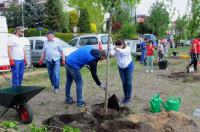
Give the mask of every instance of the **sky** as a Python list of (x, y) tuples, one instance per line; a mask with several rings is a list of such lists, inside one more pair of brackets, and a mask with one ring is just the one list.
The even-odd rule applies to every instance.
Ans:
[[(174, 6), (176, 8), (175, 13), (175, 14), (172, 19), (175, 20), (176, 20), (176, 17), (177, 19), (179, 12), (181, 16), (185, 14), (185, 13), (189, 8), (187, 6), (188, 0), (173, 0), (173, 8)], [(140, 4), (137, 6), (137, 14), (139, 15), (143, 14), (144, 15), (149, 15), (149, 10), (152, 4), (156, 2), (156, 0), (141, 0)], [(157, 1), (161, 1), (163, 0), (159, 0)]]

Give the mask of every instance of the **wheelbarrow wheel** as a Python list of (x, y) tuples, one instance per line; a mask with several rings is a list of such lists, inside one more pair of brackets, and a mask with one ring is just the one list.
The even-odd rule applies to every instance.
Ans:
[(19, 107), (19, 113), (20, 121), (25, 124), (31, 123), (33, 119), (33, 112), (31, 108), (28, 104), (25, 104)]

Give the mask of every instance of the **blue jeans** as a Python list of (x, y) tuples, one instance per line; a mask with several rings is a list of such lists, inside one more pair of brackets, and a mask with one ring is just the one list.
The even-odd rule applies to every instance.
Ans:
[(57, 61), (46, 61), (46, 65), (48, 70), (49, 77), (52, 85), (54, 88), (55, 89), (59, 89), (60, 77), (60, 60), (55, 60)]
[(20, 86), (21, 86), (23, 78), (24, 72), (24, 67), (25, 69), (24, 64), (24, 60), (14, 60), (15, 64), (15, 65), (11, 67), (12, 75), (12, 85), (13, 87)]
[(131, 98), (132, 90), (132, 83), (133, 75), (134, 65), (132, 61), (127, 67), (123, 69), (123, 68), (118, 67), (120, 76), (122, 81), (123, 88), (124, 94), (125, 99), (129, 99)]
[(66, 63), (66, 77), (67, 79), (65, 88), (66, 100), (68, 103), (72, 98), (70, 94), (71, 85), (73, 81), (74, 80), (76, 84), (76, 90), (77, 100), (77, 104), (81, 103), (83, 101), (82, 92), (83, 82), (80, 70), (74, 69), (68, 65)]
[(141, 58), (140, 63), (144, 63), (146, 58), (146, 50), (142, 50)]

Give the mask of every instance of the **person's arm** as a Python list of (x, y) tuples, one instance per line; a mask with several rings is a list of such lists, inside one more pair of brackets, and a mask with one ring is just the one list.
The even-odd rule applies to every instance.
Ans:
[(197, 47), (196, 49), (197, 45), (195, 44), (193, 44), (192, 47), (194, 51), (194, 53), (197, 53)]
[(65, 60), (65, 57), (62, 46), (60, 41), (58, 41), (59, 45), (58, 43), (58, 49), (60, 53), (62, 58), (62, 62), (66, 61)]
[(93, 78), (96, 83), (96, 84), (100, 86), (101, 84), (101, 83), (97, 75), (97, 66), (98, 60), (94, 60), (89, 63), (91, 74)]
[(128, 47), (127, 47), (123, 49), (119, 48), (116, 48), (116, 51), (120, 53), (122, 55), (127, 55), (131, 54), (130, 48)]
[(8, 46), (8, 54), (9, 60), (13, 60), (12, 53), (11, 54), (12, 50), (12, 47), (10, 46)]
[(24, 55), (24, 62), (26, 66), (27, 64), (26, 52), (25, 48), (23, 49)]
[(38, 63), (40, 65), (42, 65), (46, 55), (45, 48), (43, 46), (43, 51), (40, 59)]
[(110, 56), (113, 57), (114, 57), (116, 53), (115, 48), (110, 51), (108, 52), (110, 52)]

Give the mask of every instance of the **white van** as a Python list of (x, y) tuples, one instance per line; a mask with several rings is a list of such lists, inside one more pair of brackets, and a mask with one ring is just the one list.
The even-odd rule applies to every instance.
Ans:
[(9, 71), (10, 69), (10, 67), (8, 55), (7, 45), (8, 41), (8, 29), (6, 19), (6, 17), (2, 16), (0, 16), (0, 73), (5, 71)]

